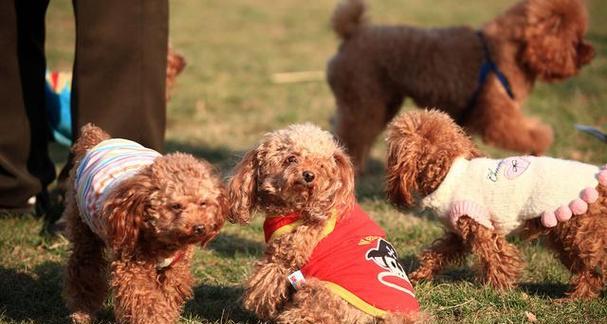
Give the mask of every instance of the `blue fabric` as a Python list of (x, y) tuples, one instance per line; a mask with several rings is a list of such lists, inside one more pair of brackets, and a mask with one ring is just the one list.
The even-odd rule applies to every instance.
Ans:
[(66, 146), (71, 146), (72, 142), (72, 129), (71, 106), (71, 91), (70, 87), (66, 86), (62, 89), (56, 92), (52, 88), (47, 79), (45, 89), (46, 109), (50, 130), (54, 140), (59, 143)]
[(490, 74), (493, 72), (511, 99), (514, 99), (515, 97), (509, 82), (506, 76), (499, 68), (492, 58), (485, 38), (481, 31), (477, 31), (477, 35), (483, 47), (484, 59), (479, 72), (478, 84), (466, 108), (459, 119), (460, 124), (466, 121), (476, 103), (481, 90)]

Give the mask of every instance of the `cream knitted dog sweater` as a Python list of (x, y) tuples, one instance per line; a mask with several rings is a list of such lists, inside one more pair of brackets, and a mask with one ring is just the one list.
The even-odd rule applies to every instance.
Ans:
[(550, 227), (556, 225), (556, 220), (565, 221), (573, 214), (582, 214), (586, 212), (589, 203), (595, 202), (599, 194), (595, 189), (599, 182), (599, 172), (605, 173), (596, 166), (573, 161), (544, 157), (523, 156), (507, 158), (502, 160), (479, 158), (468, 160), (460, 157), (456, 159), (442, 183), (435, 191), (421, 200), (421, 207), (429, 209), (454, 228), (458, 218), (463, 215), (468, 215), (486, 227), (507, 234), (521, 228), (525, 221), (540, 216), (544, 225)]

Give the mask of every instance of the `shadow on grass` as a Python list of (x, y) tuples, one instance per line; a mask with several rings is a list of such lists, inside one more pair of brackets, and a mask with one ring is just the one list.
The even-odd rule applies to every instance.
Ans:
[(403, 258), (400, 258), (399, 262), (403, 267), (406, 273), (409, 274), (417, 269), (420, 265), (420, 263), (416, 255), (408, 255)]
[(523, 291), (529, 295), (533, 295), (537, 297), (544, 298), (551, 298), (553, 299), (566, 297), (565, 293), (568, 291), (569, 287), (567, 284), (557, 283), (519, 283), (519, 289)]
[(264, 246), (259, 242), (240, 237), (232, 234), (221, 233), (207, 246), (224, 257), (233, 257), (237, 254), (243, 254), (255, 256), (261, 256)]
[(33, 274), (24, 273), (13, 269), (0, 266), (0, 313), (2, 313), (5, 319), (18, 322), (27, 321), (31, 321), (39, 323), (65, 323), (67, 320), (67, 310), (64, 306), (61, 295), (62, 267), (59, 263), (53, 262), (45, 262), (34, 269)]
[(363, 200), (367, 199), (372, 200), (378, 200), (385, 199), (384, 189), (385, 190), (384, 178), (385, 174), (384, 165), (382, 161), (375, 159), (369, 159), (367, 163), (367, 168), (363, 174), (357, 177), (356, 182), (356, 192), (359, 200)]
[[(441, 271), (432, 278), (432, 281), (436, 283), (451, 283), (455, 282), (464, 281), (475, 282), (475, 277), (474, 272), (470, 268), (463, 266), (459, 267), (447, 267), (445, 270)], [(399, 260), (405, 271), (409, 275), (413, 272), (419, 268), (420, 264), (419, 260), (416, 255), (407, 255)]]
[(258, 321), (253, 315), (247, 312), (240, 307), (243, 290), (242, 286), (220, 286), (203, 284), (194, 288), (194, 299), (187, 303), (184, 311), (184, 315), (190, 315), (206, 319), (210, 322), (224, 322), (229, 319), (235, 322), (240, 322), (257, 323)]

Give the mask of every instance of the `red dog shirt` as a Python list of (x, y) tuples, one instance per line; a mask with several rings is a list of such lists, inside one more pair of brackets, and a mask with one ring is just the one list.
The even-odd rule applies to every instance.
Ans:
[[(336, 224), (336, 215), (332, 216), (328, 221), (323, 231), (324, 237), (314, 249), (307, 263), (300, 270), (302, 274), (294, 273), (295, 277), (302, 275), (306, 278), (316, 278), (324, 282), (331, 291), (359, 309), (373, 316), (383, 317), (386, 312), (401, 313), (418, 312), (419, 305), (415, 297), (413, 288), (405, 272), (399, 263), (396, 251), (389, 242), (385, 241), (385, 232), (367, 216), (367, 214), (356, 204), (348, 215), (344, 215)], [(266, 242), (277, 236), (290, 232), (302, 223), (297, 214), (290, 214), (284, 216), (267, 218), (264, 224), (264, 230)], [(304, 278), (298, 278), (292, 279), (290, 275), (289, 281), (297, 281)]]

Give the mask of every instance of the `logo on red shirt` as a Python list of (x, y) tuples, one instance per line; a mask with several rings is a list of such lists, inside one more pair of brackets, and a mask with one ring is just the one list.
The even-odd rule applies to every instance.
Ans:
[[(410, 282), (404, 270), (398, 261), (398, 256), (396, 251), (390, 243), (381, 238), (377, 240), (377, 246), (368, 250), (365, 256), (366, 260), (372, 260), (377, 265), (385, 271), (378, 273), (377, 280), (381, 283), (386, 286), (403, 292), (412, 296), (414, 296), (413, 292), (410, 289), (406, 288), (411, 286)], [(406, 285), (401, 281), (405, 280), (407, 284)]]

